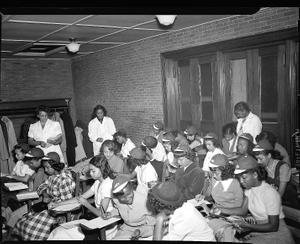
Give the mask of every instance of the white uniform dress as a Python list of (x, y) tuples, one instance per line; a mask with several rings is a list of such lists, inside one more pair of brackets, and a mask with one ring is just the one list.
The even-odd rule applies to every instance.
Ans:
[(59, 122), (53, 121), (49, 119), (47, 119), (44, 129), (42, 129), (42, 126), (40, 121), (30, 125), (28, 133), (28, 137), (32, 138), (37, 141), (42, 141), (47, 143), (47, 144), (48, 145), (44, 148), (39, 145), (35, 147), (42, 149), (45, 155), (50, 152), (57, 152), (60, 157), (60, 161), (64, 163), (66, 163), (65, 162), (62, 151), (59, 145), (53, 145), (48, 143), (47, 142), (48, 139), (54, 138), (58, 136), (60, 134), (62, 134), (62, 130)]
[(104, 116), (103, 120), (101, 124), (100, 122), (97, 117), (96, 117), (89, 122), (88, 127), (88, 135), (90, 140), (93, 144), (93, 146), (94, 156), (98, 155), (102, 142), (95, 141), (99, 138), (103, 138), (103, 141), (108, 140), (112, 140), (114, 135), (116, 131), (116, 128), (113, 120), (109, 117)]

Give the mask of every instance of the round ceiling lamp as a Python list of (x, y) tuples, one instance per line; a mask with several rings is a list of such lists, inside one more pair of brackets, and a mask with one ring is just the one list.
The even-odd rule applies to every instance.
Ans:
[(78, 51), (80, 47), (80, 44), (76, 42), (76, 38), (69, 38), (70, 42), (67, 46), (68, 50), (73, 53), (79, 52)]
[(156, 17), (158, 20), (160, 24), (167, 26), (173, 24), (177, 15), (156, 15)]

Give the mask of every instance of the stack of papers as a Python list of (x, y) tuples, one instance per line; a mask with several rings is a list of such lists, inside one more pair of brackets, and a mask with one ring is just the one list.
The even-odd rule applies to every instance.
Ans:
[(39, 196), (36, 191), (32, 191), (34, 192), (25, 192), (17, 194), (16, 197), (18, 200), (23, 200), (39, 198)]
[(13, 191), (25, 189), (28, 189), (28, 186), (25, 184), (21, 182), (13, 182), (11, 183), (4, 183), (5, 187), (7, 187), (9, 191)]

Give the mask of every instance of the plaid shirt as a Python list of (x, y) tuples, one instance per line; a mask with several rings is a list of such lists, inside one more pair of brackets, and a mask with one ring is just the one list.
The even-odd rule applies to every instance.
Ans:
[[(18, 220), (13, 230), (13, 234), (19, 235), (23, 240), (45, 240), (49, 237), (51, 225), (56, 223), (56, 218), (49, 215), (48, 210), (43, 211), (38, 213), (31, 212), (25, 215)], [(37, 190), (38, 194), (41, 194), (46, 189), (47, 193), (51, 198), (52, 202), (58, 202), (70, 199), (73, 197), (73, 193), (75, 188), (75, 183), (72, 177), (71, 172), (67, 170), (63, 170), (59, 175), (54, 175), (49, 177), (43, 184), (39, 186)]]

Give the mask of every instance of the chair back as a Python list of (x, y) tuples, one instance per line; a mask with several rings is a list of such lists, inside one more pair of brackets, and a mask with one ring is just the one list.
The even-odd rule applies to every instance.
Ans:
[(150, 161), (150, 162), (156, 171), (158, 175), (158, 178), (159, 182), (165, 182), (166, 166), (166, 164), (165, 163), (161, 161), (153, 160), (154, 161)]

